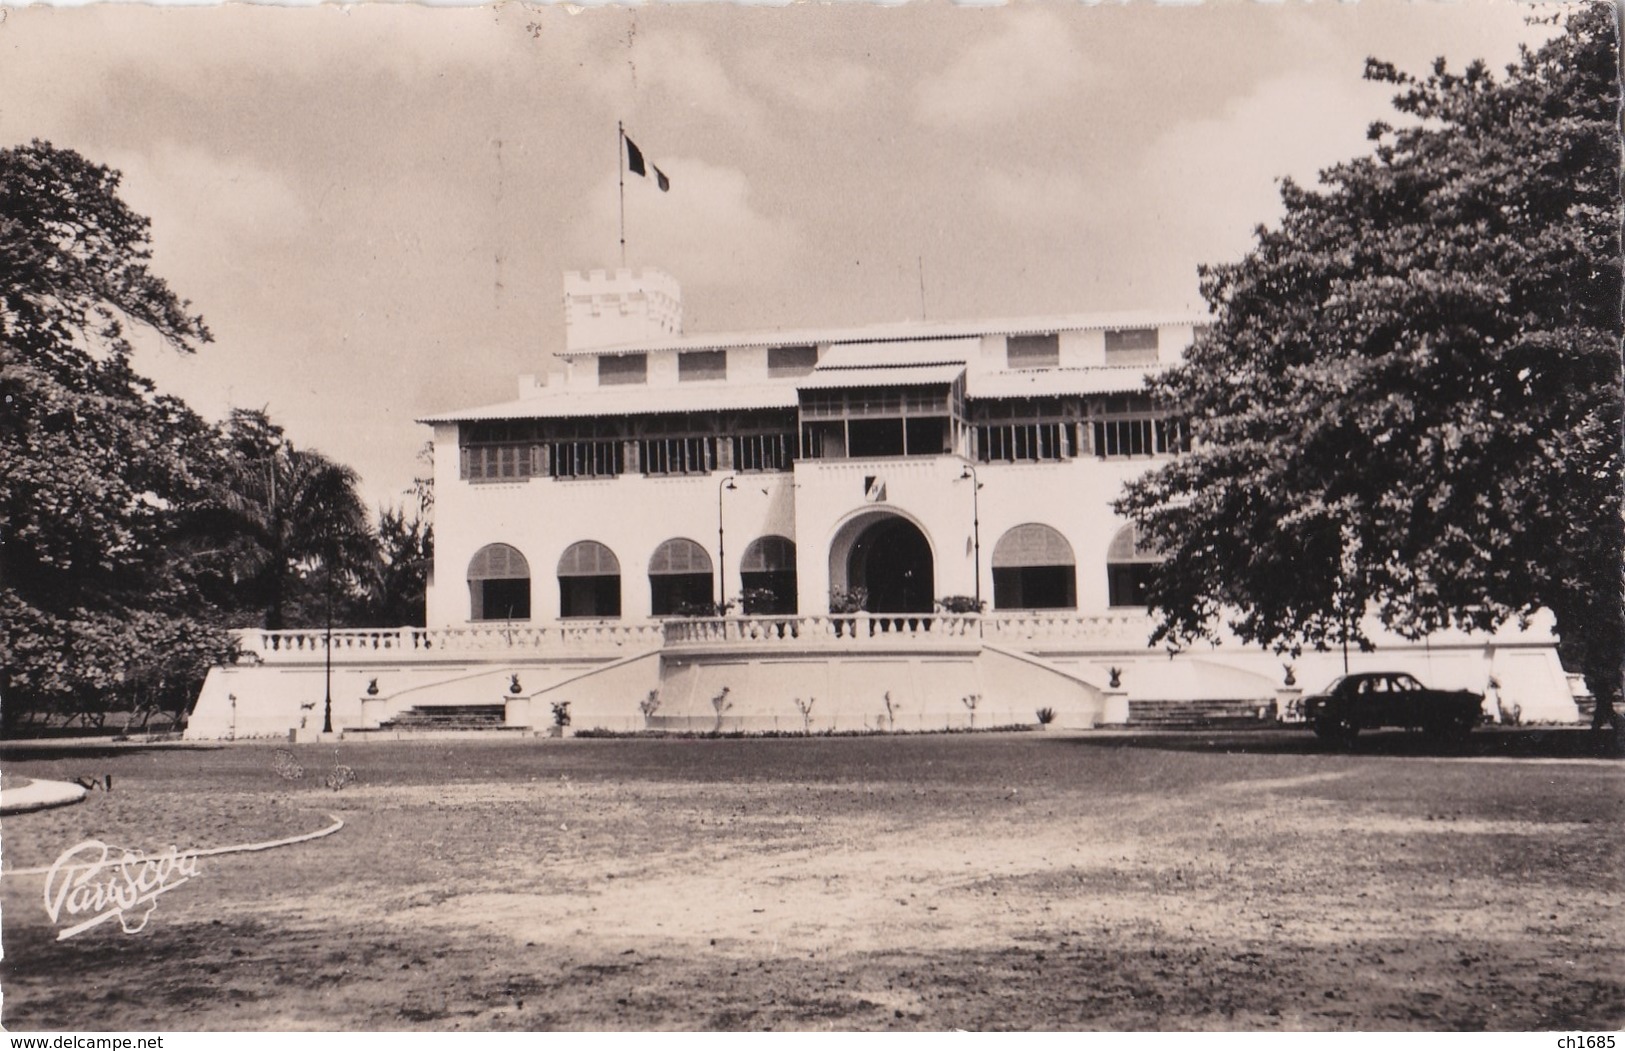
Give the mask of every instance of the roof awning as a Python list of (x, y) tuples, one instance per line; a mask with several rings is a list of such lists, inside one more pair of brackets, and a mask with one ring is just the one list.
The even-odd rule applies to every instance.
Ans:
[(426, 417), (418, 422), (441, 423), (507, 419), (538, 419), (764, 409), (788, 409), (797, 406), (796, 387), (791, 383), (774, 385), (732, 386), (719, 385), (664, 387), (635, 386), (585, 389), (551, 388), (535, 396), (496, 405)]
[(1118, 393), (1142, 390), (1147, 378), (1165, 372), (1171, 365), (1141, 365), (1017, 370), (973, 375), (967, 387), (967, 396), (974, 398), (1038, 397)]
[(840, 368), (826, 369), (821, 367), (798, 382), (798, 387), (804, 390), (883, 387), (944, 386), (952, 384), (965, 373), (964, 363), (951, 363), (908, 367)]
[(816, 371), (887, 367), (918, 367), (942, 364), (964, 364), (977, 356), (980, 348), (980, 338), (959, 338), (922, 341), (874, 341), (847, 343), (830, 346), (822, 356)]

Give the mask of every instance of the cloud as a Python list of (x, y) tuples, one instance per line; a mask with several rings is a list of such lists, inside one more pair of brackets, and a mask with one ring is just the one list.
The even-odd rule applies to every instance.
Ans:
[(741, 58), (741, 74), (755, 90), (772, 96), (805, 112), (827, 115), (847, 109), (862, 102), (875, 92), (878, 78), (873, 70), (853, 62), (839, 59), (814, 60), (767, 49), (752, 49)]
[(125, 174), (120, 195), (137, 212), (154, 218), (154, 244), (167, 247), (180, 237), (206, 238), (228, 248), (244, 241), (286, 241), (300, 236), (309, 219), (309, 212), (291, 184), (284, 177), (245, 158), (221, 156), (198, 146), (164, 141), (142, 152), (112, 151), (106, 157), (106, 163)]
[[(629, 262), (635, 265), (653, 265), (668, 270), (686, 284), (710, 283), (751, 287), (789, 280), (793, 272), (793, 255), (801, 243), (801, 235), (793, 221), (760, 213), (752, 202), (749, 180), (741, 171), (682, 156), (668, 156), (656, 161), (671, 179), (671, 191), (662, 194), (650, 179), (628, 176), (626, 190), (626, 224)], [(615, 180), (607, 178), (594, 194), (590, 218), (578, 227), (585, 232), (616, 230), (618, 201)], [(597, 250), (582, 242), (573, 267), (584, 269), (614, 261), (604, 250), (611, 242), (599, 241)]]
[(741, 88), (712, 52), (713, 47), (697, 36), (684, 32), (651, 37), (638, 37), (630, 55), (632, 79), (636, 86), (635, 99), (656, 111), (671, 108), (684, 109), (735, 125), (761, 126), (766, 115), (762, 104)]
[(1089, 78), (1089, 65), (1071, 39), (1065, 22), (1047, 10), (1018, 11), (998, 11), (998, 33), (971, 45), (941, 73), (923, 79), (917, 88), (916, 115), (923, 123), (936, 127), (992, 124), (1044, 106), (1077, 91)]
[(1250, 245), (1252, 230), (1260, 223), (1274, 223), (1280, 217), (1279, 179), (1285, 175), (1312, 186), (1320, 169), (1370, 151), (1364, 133), (1370, 122), (1388, 112), (1387, 99), (1392, 89), (1329, 73), (1298, 72), (1264, 82), (1217, 117), (1176, 125), (1155, 141), (1144, 156), (1131, 186), (1141, 205), (1159, 211), (1162, 231), (1212, 260), (1236, 257)]
[(983, 177), (981, 198), (1001, 219), (1017, 223), (1048, 226), (1062, 223), (1071, 224), (1086, 220), (1099, 211), (1099, 203), (1085, 179), (1075, 171), (1054, 171), (1028, 167), (1019, 169), (996, 168), (988, 170)]

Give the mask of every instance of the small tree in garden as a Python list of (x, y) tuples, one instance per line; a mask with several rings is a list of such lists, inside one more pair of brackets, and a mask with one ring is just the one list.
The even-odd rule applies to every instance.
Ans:
[(816, 697), (810, 697), (805, 701), (798, 697), (794, 699), (794, 703), (803, 718), (803, 733), (810, 736), (810, 721), (811, 713), (816, 702)]
[(645, 719), (646, 724), (650, 722), (662, 703), (659, 689), (651, 689), (643, 700), (639, 702), (639, 708)]
[(895, 724), (896, 712), (902, 707), (900, 702), (894, 701), (890, 691), (886, 691), (883, 696), (883, 700), (889, 729), (895, 732)]
[(976, 710), (982, 699), (982, 695), (978, 693), (962, 697), (962, 703), (968, 711), (970, 716), (970, 727), (974, 728), (975, 724)]
[(560, 701), (551, 704), (554, 727), (562, 729), (571, 725), (570, 701)]
[(720, 733), (722, 728), (725, 713), (733, 707), (732, 702), (727, 699), (731, 689), (725, 686), (710, 700), (716, 714), (716, 719), (713, 733)]

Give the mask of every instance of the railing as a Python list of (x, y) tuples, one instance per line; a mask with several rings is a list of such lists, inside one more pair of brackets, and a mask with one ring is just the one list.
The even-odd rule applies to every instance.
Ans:
[(266, 663), (302, 663), (325, 660), (329, 637), (334, 663), (367, 663), (383, 661), (424, 661), (498, 654), (543, 654), (612, 653), (631, 648), (654, 648), (663, 643), (660, 623), (591, 622), (539, 627), (498, 625), (440, 629), (408, 627), (395, 629), (337, 629), (329, 633), (322, 629), (270, 630), (248, 629), (237, 632), (240, 652)]
[(774, 646), (877, 642), (882, 644), (907, 640), (925, 642), (970, 639), (1024, 646), (1034, 643), (1090, 643), (1135, 648), (1145, 647), (1151, 631), (1151, 621), (1141, 612), (1095, 615), (1064, 611), (1049, 613), (1037, 611), (980, 615), (923, 614), (845, 614), (711, 618), (667, 621), (663, 638), (668, 646), (711, 645)]
[(264, 663), (308, 663), (324, 661), (329, 637), (334, 663), (414, 662), (505, 655), (608, 655), (661, 647), (736, 645), (750, 649), (762, 647), (888, 645), (909, 641), (925, 644), (975, 639), (1016, 646), (1086, 644), (1143, 649), (1152, 630), (1149, 618), (1141, 611), (1097, 615), (1036, 611), (995, 613), (983, 615), (867, 613), (679, 619), (633, 622), (605, 621), (566, 622), (547, 626), (511, 626), (498, 624), (439, 629), (409, 627), (390, 629), (309, 629), (274, 631), (250, 629), (237, 632), (241, 652)]
[(666, 621), (664, 636), (667, 646), (704, 645), (732, 645), (753, 646), (885, 643), (907, 640), (930, 641), (978, 639), (977, 617), (940, 614), (851, 614), (709, 618)]
[(1019, 645), (1037, 642), (1110, 644), (1130, 648), (1146, 647), (1154, 626), (1148, 615), (1140, 611), (1102, 614), (1081, 614), (1071, 611), (995, 612), (983, 618), (983, 638), (987, 641)]

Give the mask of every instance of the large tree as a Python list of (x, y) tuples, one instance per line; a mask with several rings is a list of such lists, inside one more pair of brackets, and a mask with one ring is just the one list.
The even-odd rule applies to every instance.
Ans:
[[(173, 699), (178, 681), (202, 654), (217, 658), (228, 652), (227, 637), (193, 618), (199, 603), (176, 564), (177, 542), (188, 513), (208, 499), (207, 467), (215, 452), (217, 432), (177, 400), (160, 395), (130, 368), (129, 326), (138, 326), (186, 354), (211, 339), (207, 327), (149, 269), (149, 221), (129, 210), (118, 197), (119, 174), (69, 151), (38, 143), (0, 151), (0, 440), (0, 701), (8, 725), (29, 712), (95, 710), (119, 690), (144, 682), (147, 695)], [(165, 631), (146, 630), (162, 620)]]
[(426, 470), (413, 480), (408, 506), (380, 508), (376, 526), (377, 550), (372, 577), (367, 588), (367, 601), (361, 613), (371, 624), (389, 626), (421, 626), (425, 624), (427, 587), (433, 564), (433, 443), (425, 443), (417, 457)]
[(376, 572), (377, 550), (354, 471), (315, 450), (298, 447), (262, 410), (235, 410), (224, 425), (224, 458), (214, 497), (211, 527), (217, 546), (197, 552), (196, 562), (214, 576), (210, 592), (222, 606), (252, 616), (268, 629), (322, 625), (336, 606), (339, 624), (353, 619), (347, 615)]
[(1284, 183), (1285, 218), (1240, 262), (1202, 269), (1202, 290), (1216, 315), (1180, 367), (1154, 384), (1155, 392), (1185, 414), (1193, 450), (1130, 485), (1118, 506), (1167, 557), (1149, 585), (1160, 639), (1177, 644), (1210, 634), (1225, 620), (1243, 640), (1289, 649), (1368, 643), (1358, 624), (1368, 608), (1405, 637), (1419, 637), (1447, 625), (1483, 629), (1550, 608), (1567, 653), (1579, 662), (1598, 701), (1597, 725), (1611, 719), (1620, 695), (1625, 616), (1622, 610), (1620, 100), (1616, 24), (1611, 6), (1595, 3), (1566, 17), (1557, 36), (1496, 76), (1479, 62), (1456, 74), (1441, 60), (1422, 78), (1370, 60), (1365, 76), (1396, 87), (1397, 126), (1373, 125), (1374, 153), (1322, 171), (1317, 189)]

